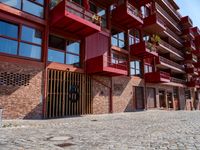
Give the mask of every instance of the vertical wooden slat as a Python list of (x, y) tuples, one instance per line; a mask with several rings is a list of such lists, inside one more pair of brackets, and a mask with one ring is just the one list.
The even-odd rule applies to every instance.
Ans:
[(66, 77), (67, 84), (66, 82), (67, 86), (66, 84), (66, 95), (65, 100), (66, 98), (65, 103), (66, 101), (65, 109), (66, 115), (70, 115), (68, 113), (68, 109), (69, 101), (68, 103), (69, 99), (68, 96), (69, 82), (69, 72), (65, 73), (67, 74)]
[(63, 85), (63, 71), (60, 71), (59, 82), (59, 111), (58, 109), (59, 114), (58, 114), (60, 118), (62, 115), (62, 97), (63, 91), (62, 93)]
[(66, 72), (63, 72), (63, 86), (62, 93), (63, 91), (62, 100), (62, 116), (65, 116), (65, 98), (66, 90), (65, 92), (66, 84)]
[[(53, 89), (53, 71), (51, 70), (49, 70), (50, 76), (49, 78), (50, 82), (49, 80), (50, 84), (50, 88), (49, 95), (50, 95), (49, 100), (49, 116), (47, 117), (51, 118), (52, 116), (52, 103)], [(49, 75), (48, 74), (48, 76), (49, 76)]]
[[(71, 86), (70, 88), (72, 80), (71, 77), (72, 75), (70, 71), (69, 74), (69, 92), (70, 90)], [(69, 114), (70, 116), (71, 114), (71, 100), (70, 99), (68, 100), (69, 104), (68, 106)], [(69, 93), (68, 92), (68, 94), (69, 94)]]
[(55, 117), (55, 104), (56, 100), (55, 102), (56, 94), (56, 72), (57, 71), (53, 70), (53, 80), (52, 78), (53, 82), (53, 97), (52, 101), (53, 99), (52, 106), (52, 111), (53, 109), (52, 113), (52, 117)]

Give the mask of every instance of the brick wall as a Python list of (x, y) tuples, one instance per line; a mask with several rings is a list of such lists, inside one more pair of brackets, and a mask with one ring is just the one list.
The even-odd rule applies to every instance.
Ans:
[[(6, 62), (0, 62), (0, 72), (1, 74), (6, 72), (6, 75), (3, 77), (1, 77), (0, 90), (0, 107), (3, 108), (3, 118), (6, 119), (27, 118), (41, 118), (42, 114), (42, 71), (43, 67), (41, 66), (33, 66), (25, 64), (19, 64), (11, 62), (12, 63)], [(24, 83), (24, 77), (26, 77), (29, 76), (27, 82), (25, 87)]]
[(93, 96), (93, 114), (98, 114), (109, 113), (109, 104), (110, 104), (109, 100), (110, 88), (108, 87), (111, 87), (110, 82), (110, 78), (106, 77), (98, 76), (93, 76), (92, 94)]

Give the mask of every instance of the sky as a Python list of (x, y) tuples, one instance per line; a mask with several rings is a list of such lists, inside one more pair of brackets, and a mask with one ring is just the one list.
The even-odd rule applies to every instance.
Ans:
[(188, 16), (192, 19), (194, 28), (196, 26), (198, 26), (200, 29), (200, 0), (175, 0), (175, 1), (178, 5), (180, 8), (179, 12), (180, 12), (182, 16)]

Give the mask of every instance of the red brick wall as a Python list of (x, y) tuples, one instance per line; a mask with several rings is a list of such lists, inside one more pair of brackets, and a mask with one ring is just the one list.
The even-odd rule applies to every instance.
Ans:
[[(42, 73), (43, 67), (41, 66), (33, 66), (25, 64), (21, 64), (4, 62), (0, 62), (0, 73), (5, 72), (9, 73), (30, 75), (29, 85), (26, 86), (22, 85), (13, 85), (1, 84), (0, 87), (0, 107), (3, 108), (3, 118), (6, 119), (27, 118), (41, 118), (42, 116)], [(22, 79), (18, 79), (14, 78), (19, 81)], [(13, 79), (9, 79), (10, 82)]]
[(110, 88), (108, 87), (111, 87), (110, 82), (110, 78), (106, 77), (98, 76), (93, 76), (92, 94), (93, 96), (93, 114), (98, 114), (109, 113), (109, 104), (110, 104), (109, 100)]

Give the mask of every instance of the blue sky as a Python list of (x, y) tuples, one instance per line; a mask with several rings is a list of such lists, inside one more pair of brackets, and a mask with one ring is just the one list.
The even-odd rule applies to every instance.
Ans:
[(189, 18), (191, 18), (193, 22), (193, 26), (198, 26), (200, 29), (200, 0), (175, 0), (175, 1), (178, 5), (180, 8), (179, 12), (180, 12), (182, 16), (187, 16), (187, 15), (191, 17)]

